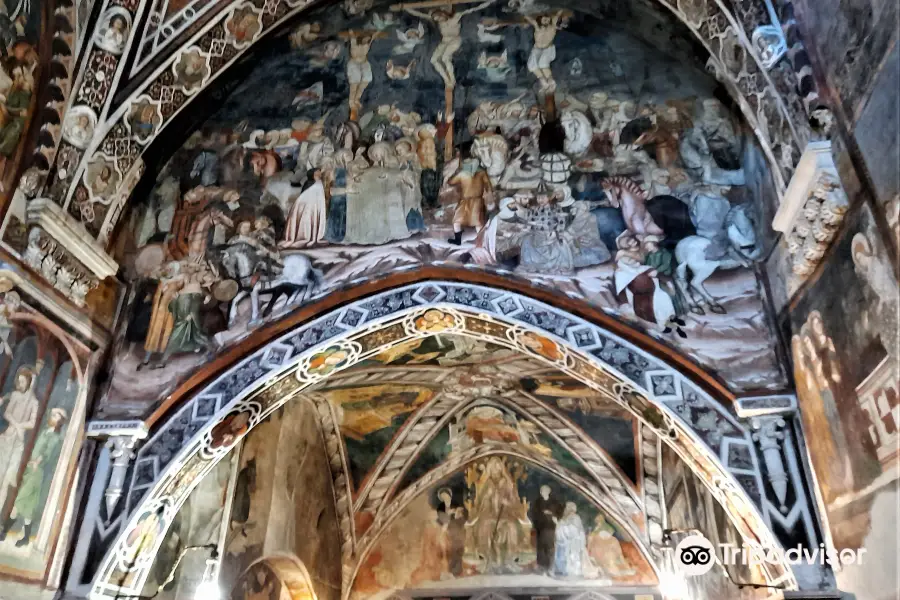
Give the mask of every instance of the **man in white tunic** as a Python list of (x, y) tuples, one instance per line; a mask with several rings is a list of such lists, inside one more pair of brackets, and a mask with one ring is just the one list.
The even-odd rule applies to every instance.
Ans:
[(372, 67), (368, 60), (368, 54), (374, 40), (382, 36), (377, 32), (371, 32), (367, 31), (357, 32), (351, 30), (340, 35), (345, 38), (349, 38), (350, 44), (350, 55), (347, 65), (347, 76), (350, 88), (349, 104), (351, 109), (359, 110), (362, 105), (362, 97), (365, 90), (373, 79)]
[(14, 389), (6, 398), (0, 399), (0, 404), (5, 405), (3, 415), (8, 427), (0, 435), (0, 507), (4, 506), (11, 486), (15, 486), (25, 447), (25, 439), (28, 432), (35, 427), (39, 404), (33, 390), (35, 374), (31, 367), (20, 367), (16, 373)]

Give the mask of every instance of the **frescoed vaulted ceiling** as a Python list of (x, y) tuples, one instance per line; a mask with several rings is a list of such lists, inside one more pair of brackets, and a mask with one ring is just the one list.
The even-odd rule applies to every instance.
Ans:
[[(603, 477), (597, 484), (613, 486), (620, 494), (637, 486), (634, 421), (628, 412), (565, 374), (509, 349), (457, 335), (437, 335), (393, 348), (333, 377), (314, 392), (336, 407), (349, 462), (357, 508), (364, 513), (374, 510), (447, 459), (484, 445), (505, 448), (547, 461), (589, 480)], [(585, 438), (574, 433), (580, 424), (601, 446), (592, 449), (594, 460), (584, 463)], [(553, 416), (556, 410), (570, 413), (564, 421)], [(596, 464), (597, 474), (590, 473)]]
[[(316, 543), (328, 555), (327, 534), (352, 515), (355, 552), (342, 554), (344, 598), (388, 598), (398, 591), (415, 597), (489, 589), (525, 594), (535, 590), (567, 597), (593, 590), (603, 593), (631, 590), (629, 597), (655, 598), (662, 558), (648, 549), (648, 516), (659, 519), (659, 442), (624, 409), (578, 381), (516, 350), (455, 333), (442, 333), (396, 345), (330, 377), (291, 402), (252, 432), (236, 455), (239, 465), (238, 487), (234, 494), (240, 504), (226, 546), (226, 578), (235, 576), (258, 555), (253, 543), (263, 535), (276, 549)], [(301, 484), (305, 494), (319, 494), (321, 473), (313, 470), (326, 453), (347, 462), (351, 493), (348, 506), (337, 500), (338, 514), (321, 513), (312, 542), (294, 513), (302, 503), (285, 502), (281, 491)], [(691, 493), (700, 521), (689, 512), (679, 516), (687, 529), (695, 527), (728, 540), (740, 539), (728, 517), (674, 452), (669, 454), (665, 477), (674, 501), (684, 502)], [(315, 415), (335, 414), (338, 437), (331, 436), (323, 419), (324, 441), (308, 433)], [(323, 579), (335, 575), (306, 553), (319, 596), (330, 597)], [(334, 490), (345, 486), (343, 470), (332, 467)], [(289, 532), (284, 542), (273, 542), (273, 527)], [(191, 518), (193, 502), (187, 502), (185, 518)], [(302, 535), (302, 544), (289, 536)]]

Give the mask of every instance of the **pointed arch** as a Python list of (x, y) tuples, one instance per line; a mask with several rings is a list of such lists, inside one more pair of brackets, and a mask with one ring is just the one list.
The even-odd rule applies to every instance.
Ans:
[[(196, 102), (217, 79), (250, 56), (249, 51), (308, 11), (313, 2), (306, 0), (273, 0), (267, 3), (258, 18), (259, 27), (249, 40), (234, 38), (228, 26), (244, 0), (223, 3), (218, 13), (205, 15), (181, 42), (149, 64), (142, 78), (128, 82), (124, 72), (127, 61), (103, 52), (92, 39), (86, 54), (101, 66), (106, 80), (114, 81), (115, 85), (99, 84), (90, 76), (78, 81), (75, 104), (89, 108), (102, 117), (96, 128), (97, 138), (85, 152), (63, 141), (56, 158), (65, 154), (76, 157), (76, 167), (57, 170), (45, 188), (55, 201), (74, 214), (77, 189), (86, 190), (82, 180), (88, 164), (100, 157), (111, 161), (120, 177), (109, 203), (94, 207), (81, 221), (93, 236), (105, 247), (132, 193), (145, 171), (144, 157), (162, 131), (173, 123), (174, 117)], [(660, 6), (685, 25), (710, 54), (708, 67), (727, 88), (759, 141), (771, 169), (779, 195), (784, 193), (809, 136), (809, 125), (796, 120), (790, 110), (792, 102), (785, 98), (773, 80), (742, 25), (722, 0), (694, 0), (690, 2), (656, 0)], [(152, 104), (157, 114), (148, 133), (132, 133), (130, 121), (133, 105), (143, 101)], [(202, 61), (202, 79), (183, 83), (175, 77), (178, 66), (188, 54)], [(133, 36), (128, 41), (129, 47), (142, 42)]]
[(276, 554), (261, 558), (253, 562), (238, 578), (233, 588), (226, 597), (233, 600), (240, 598), (234, 594), (243, 581), (250, 579), (255, 579), (260, 575), (265, 575), (264, 586), (270, 581), (278, 586), (278, 599), (283, 598), (285, 591), (291, 600), (317, 600), (311, 578), (305, 565), (299, 558), (291, 554)]
[[(479, 406), (494, 406), (514, 413), (532, 423), (561, 447), (572, 454), (605, 492), (619, 504), (632, 508), (631, 514), (640, 514), (642, 510), (634, 483), (629, 480), (606, 451), (586, 435), (580, 435), (572, 422), (559, 411), (534, 398), (522, 395), (523, 405), (519, 405), (514, 398), (498, 397), (456, 400), (445, 410), (439, 420), (430, 427), (424, 435), (415, 436), (415, 441), (404, 446), (410, 436), (405, 435), (414, 429), (424, 415), (430, 413), (441, 404), (441, 398), (436, 398), (425, 405), (405, 423), (391, 447), (386, 449), (371, 474), (371, 479), (358, 494), (354, 509), (359, 512), (367, 502), (369, 493), (373, 488), (383, 490), (371, 511), (376, 515), (392, 501), (405, 475), (437, 433), (449, 426), (455, 418)], [(584, 443), (588, 452), (586, 457), (569, 445), (568, 440), (574, 440)], [(402, 463), (389, 470), (395, 454), (404, 457)], [(412, 451), (403, 451), (410, 446)]]
[[(174, 411), (139, 451), (127, 503), (129, 518), (107, 551), (92, 588), (96, 600), (138, 593), (161, 540), (159, 534), (137, 554), (128, 542), (147, 528), (140, 515), (160, 514), (163, 531), (195, 485), (231, 448), (217, 433), (239, 413), (246, 413), (248, 426), (231, 439), (235, 443), (274, 410), (332, 375), (399, 343), (432, 335), (421, 318), (427, 310), (445, 313), (443, 332), (472, 336), (517, 350), (566, 373), (622, 407), (674, 449), (694, 469), (723, 506), (742, 537), (767, 547), (780, 548), (765, 513), (772, 505), (766, 499), (759, 462), (753, 448), (750, 431), (685, 372), (606, 329), (573, 314), (514, 292), (454, 281), (424, 281), (390, 290), (326, 311), (272, 340), (221, 374)], [(768, 583), (796, 590), (796, 580), (787, 564), (765, 565)], [(524, 334), (541, 336), (548, 343), (537, 350), (521, 341)], [(337, 505), (349, 507), (350, 497), (336, 490)], [(354, 539), (346, 539), (350, 553), (356, 552)], [(663, 542), (650, 536), (652, 545)]]

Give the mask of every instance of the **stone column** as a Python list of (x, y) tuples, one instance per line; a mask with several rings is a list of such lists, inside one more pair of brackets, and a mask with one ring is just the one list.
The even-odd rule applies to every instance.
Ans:
[(751, 425), (754, 431), (752, 438), (758, 445), (766, 467), (767, 478), (779, 503), (779, 509), (784, 515), (789, 511), (786, 504), (789, 479), (782, 454), (782, 443), (785, 438), (784, 430), (786, 423), (784, 419), (779, 416), (770, 416), (768, 417), (754, 417), (751, 421)]
[(134, 450), (138, 440), (131, 436), (114, 436), (107, 439), (106, 446), (109, 450), (110, 464), (110, 471), (104, 495), (107, 517), (113, 515), (125, 489), (126, 477), (130, 465), (135, 456)]
[(87, 495), (83, 517), (79, 527), (65, 588), (67, 592), (83, 598), (89, 590), (94, 573), (86, 557), (103, 555), (125, 521), (122, 500), (128, 493), (128, 472), (136, 455), (135, 451), (140, 441), (147, 437), (147, 429), (142, 421), (92, 421), (87, 424), (87, 436), (103, 444), (93, 459), (96, 463), (92, 481), (87, 484)]
[(139, 442), (147, 437), (147, 429), (142, 421), (94, 421), (88, 424), (88, 436), (105, 440), (106, 466), (107, 471), (104, 475), (105, 488), (103, 493), (106, 523), (113, 520), (121, 498), (127, 493), (127, 477), (129, 469), (136, 455), (135, 450)]

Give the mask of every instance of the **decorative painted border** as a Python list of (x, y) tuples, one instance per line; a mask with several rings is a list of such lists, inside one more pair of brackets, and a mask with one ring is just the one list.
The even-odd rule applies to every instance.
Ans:
[(220, 3), (215, 0), (192, 0), (182, 8), (172, 14), (167, 14), (169, 0), (153, 0), (147, 20), (147, 25), (139, 42), (137, 55), (130, 72), (130, 77), (135, 75), (163, 51), (196, 21), (213, 9), (221, 9)]
[[(518, 294), (471, 284), (433, 281), (409, 285), (366, 298), (323, 315), (278, 338), (226, 371), (174, 414), (139, 450), (127, 499), (128, 524), (122, 528), (95, 579), (91, 598), (98, 600), (139, 593), (148, 571), (121, 561), (125, 541), (138, 529), (138, 518), (150, 506), (159, 507), (166, 527), (195, 485), (232, 446), (210, 447), (210, 431), (239, 407), (258, 404), (253, 419), (259, 421), (306, 388), (325, 379), (331, 374), (403, 341), (428, 336), (437, 331), (418, 322), (427, 311), (446, 311), (454, 316), (444, 329), (515, 347), (534, 358), (549, 363), (620, 404), (693, 466), (728, 512), (742, 536), (768, 547), (780, 547), (770, 528), (770, 507), (775, 503), (768, 500), (750, 430), (727, 412), (718, 402), (676, 370), (624, 340), (580, 318)], [(551, 356), (539, 354), (517, 341), (525, 331), (548, 337), (557, 351)], [(770, 584), (796, 590), (797, 582), (787, 565), (771, 566), (767, 574)], [(163, 537), (161, 532), (147, 552), (154, 556)], [(321, 367), (331, 356), (331, 371)]]

